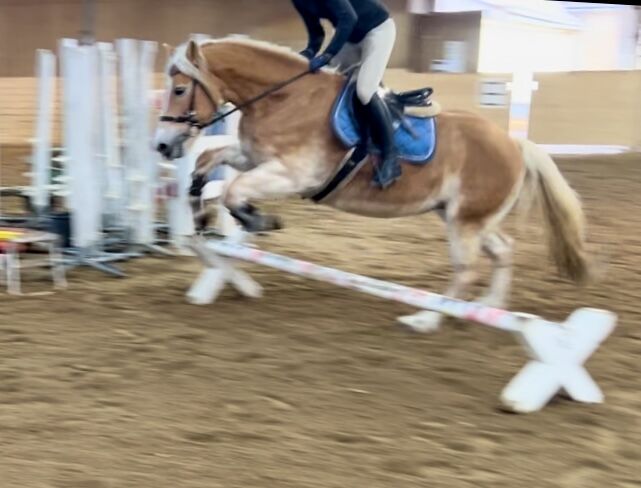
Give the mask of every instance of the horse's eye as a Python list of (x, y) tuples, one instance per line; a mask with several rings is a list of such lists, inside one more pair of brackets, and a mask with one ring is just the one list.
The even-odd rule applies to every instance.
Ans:
[(174, 88), (174, 95), (179, 97), (185, 94), (187, 90), (187, 88), (183, 86), (179, 86)]

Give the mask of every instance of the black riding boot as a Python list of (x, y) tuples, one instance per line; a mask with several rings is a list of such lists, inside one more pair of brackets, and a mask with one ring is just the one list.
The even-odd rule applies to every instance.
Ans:
[(394, 133), (393, 120), (390, 112), (384, 101), (376, 93), (366, 107), (368, 113), (369, 123), (371, 136), (381, 151), (381, 158), (379, 163), (375, 168), (374, 182), (384, 189), (391, 185), (401, 177), (401, 167), (397, 160), (397, 152), (394, 139)]

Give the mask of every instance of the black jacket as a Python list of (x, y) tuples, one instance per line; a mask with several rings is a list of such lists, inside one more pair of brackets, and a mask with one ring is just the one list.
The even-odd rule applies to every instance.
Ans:
[(389, 18), (389, 12), (376, 0), (292, 0), (296, 8), (304, 20), (309, 36), (308, 49), (317, 54), (323, 43), (326, 34), (319, 20), (324, 19), (329, 20), (335, 29), (335, 34), (325, 52), (334, 56), (338, 53), (347, 42), (358, 43), (373, 29), (379, 26)]

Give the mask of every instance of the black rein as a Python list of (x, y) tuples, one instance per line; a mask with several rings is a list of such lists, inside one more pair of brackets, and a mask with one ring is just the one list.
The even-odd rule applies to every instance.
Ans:
[[(158, 119), (162, 122), (184, 123), (192, 127), (201, 130), (218, 122), (223, 120), (232, 114), (245, 108), (263, 99), (308, 75), (312, 72), (308, 70), (276, 85), (255, 97), (252, 98), (232, 109), (219, 115), (215, 111), (211, 118), (205, 122), (199, 121), (195, 109), (195, 98), (196, 86), (202, 84), (197, 80), (192, 78), (192, 91), (190, 105), (188, 111), (185, 115), (177, 116), (171, 116), (163, 115)], [(203, 90), (215, 108), (216, 104), (207, 90), (203, 86)]]

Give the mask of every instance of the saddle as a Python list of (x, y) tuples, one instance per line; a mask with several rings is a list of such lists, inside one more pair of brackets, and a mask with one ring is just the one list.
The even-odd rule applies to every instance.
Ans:
[[(431, 97), (433, 88), (427, 87), (421, 89), (397, 93), (385, 88), (383, 98), (393, 116), (395, 133), (395, 141), (400, 161), (415, 165), (424, 165), (430, 162), (436, 150), (436, 123), (433, 115), (421, 116), (410, 114), (408, 109), (432, 107)], [(361, 122), (365, 116), (364, 108), (356, 95), (356, 81), (353, 71), (347, 79), (334, 105), (331, 116), (331, 124), (335, 134), (347, 149), (352, 150), (335, 175), (323, 188), (310, 198), (317, 203), (324, 199), (352, 174), (359, 170), (368, 155), (381, 152), (372, 141), (366, 129), (367, 125)]]
[[(407, 108), (430, 107), (432, 103), (430, 97), (433, 92), (433, 88), (423, 88), (418, 90), (396, 93), (387, 89), (382, 97), (394, 119), (395, 141), (400, 159), (413, 164), (426, 164), (433, 155), (436, 144), (436, 130), (434, 117), (423, 117), (407, 114)], [(377, 153), (378, 149), (371, 141), (369, 135), (364, 128), (368, 125), (361, 122), (365, 116), (364, 108), (356, 95), (356, 80), (352, 74), (347, 80), (335, 104), (332, 115), (332, 125), (335, 133), (348, 149), (365, 144), (368, 153)]]
[(431, 96), (433, 93), (433, 89), (429, 87), (398, 93), (396, 93), (390, 90), (384, 99), (394, 115), (398, 115), (400, 118), (404, 116), (406, 108), (421, 107), (428, 107), (432, 106)]

